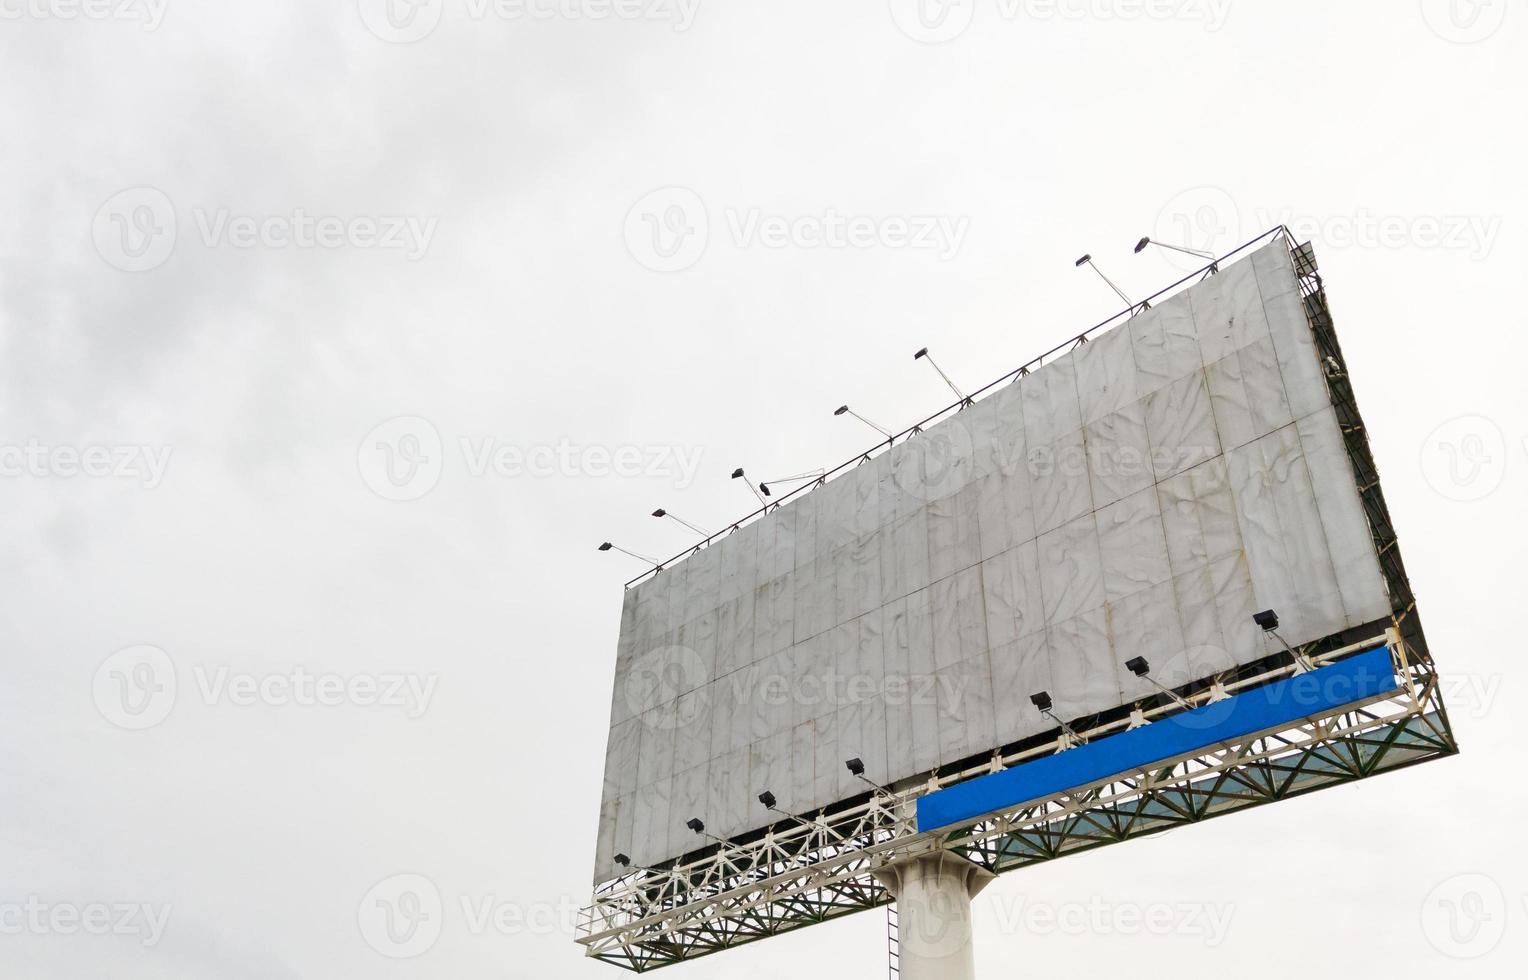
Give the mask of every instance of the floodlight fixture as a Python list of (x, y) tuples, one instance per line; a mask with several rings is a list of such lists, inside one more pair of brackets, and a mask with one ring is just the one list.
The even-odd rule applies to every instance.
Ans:
[(1315, 669), (1315, 664), (1305, 655), (1297, 651), (1278, 633), (1279, 619), (1275, 610), (1269, 609), (1253, 615), (1254, 623), (1266, 632), (1274, 636), (1284, 647), (1294, 661), (1296, 674), (1304, 673)]
[(738, 467), (731, 474), (731, 479), (743, 479), (745, 483), (757, 499), (761, 505), (768, 506), (768, 501), (754, 485), (746, 479), (745, 472), (742, 467)]
[(889, 439), (892, 434), (889, 430), (865, 418), (854, 411), (846, 404), (841, 406), (833, 412), (834, 416), (841, 416), (845, 414), (849, 414), (864, 424), (873, 428)]
[(883, 791), (883, 787), (867, 778), (864, 774), (866, 770), (863, 761), (857, 757), (846, 760), (845, 765), (849, 772), (856, 778), (870, 786), (874, 790), (878, 792)]
[(661, 569), (661, 564), (655, 560), (646, 556), (632, 552), (606, 541), (600, 544), (597, 550), (601, 552), (607, 552), (613, 550), (653, 565), (655, 569)]
[(760, 482), (759, 488), (765, 496), (772, 496), (771, 487), (787, 483), (801, 482), (820, 479), (827, 473), (823, 468), (769, 481)]
[(1037, 709), (1052, 720), (1074, 741), (1079, 744), (1087, 744), (1087, 739), (1073, 730), (1068, 724), (1060, 719), (1052, 713), (1053, 701), (1050, 694), (1044, 690), (1031, 695), (1030, 699)]
[(800, 817), (778, 808), (777, 799), (772, 792), (766, 790), (758, 795), (759, 802), (768, 810), (787, 818), (804, 827), (811, 828), (812, 824)]
[(710, 532), (699, 526), (685, 520), (675, 515), (663, 508), (659, 508), (650, 515), (656, 518), (666, 518), (675, 521), (688, 529), (704, 538), (708, 538), (712, 536)]
[(705, 838), (717, 844), (722, 848), (725, 849), (731, 846), (728, 842), (706, 831), (704, 822), (699, 817), (694, 817), (687, 821), (685, 826), (697, 835)]
[(1144, 656), (1138, 656), (1126, 661), (1125, 666), (1134, 674), (1145, 679), (1164, 693), (1180, 708), (1189, 709), (1193, 707), (1191, 703), (1173, 691), (1149, 676), (1150, 664)]
[[(1076, 261), (1075, 265), (1079, 268), (1085, 265), (1090, 266), (1101, 279), (1129, 306), (1133, 308), (1137, 305), (1108, 277), (1102, 272), (1094, 262), (1090, 254), (1085, 254)], [(1150, 304), (1142, 303), (1142, 308), (1148, 308)]]
[(928, 348), (924, 347), (914, 354), (914, 360), (926, 359), (955, 394), (962, 404), (968, 403), (969, 399), (953, 382), (938, 365), (930, 353)]
[(623, 868), (644, 871), (654, 875), (674, 875), (673, 870), (664, 871), (641, 865), (635, 865), (629, 856), (624, 853), (617, 853), (613, 858), (614, 863)]
[(1153, 239), (1148, 236), (1140, 239), (1134, 249), (1135, 254), (1139, 254), (1149, 246), (1155, 245), (1160, 248), (1168, 249), (1200, 258), (1210, 260), (1210, 268), (1211, 273), (1218, 272), (1218, 266), (1215, 255), (1210, 252), (1162, 242)]
[[(654, 876), (667, 876), (672, 879), (677, 877), (677, 869), (661, 870), (641, 865), (633, 865), (629, 856), (623, 853), (617, 853), (613, 858), (615, 863), (628, 871), (633, 870), (642, 871)], [(643, 910), (644, 916), (650, 912), (652, 908), (651, 901), (642, 894), (635, 896), (635, 900)]]

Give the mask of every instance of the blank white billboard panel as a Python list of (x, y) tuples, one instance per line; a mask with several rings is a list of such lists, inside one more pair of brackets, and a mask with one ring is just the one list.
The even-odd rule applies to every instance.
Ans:
[(1028, 700), (1044, 689), (1064, 720), (1097, 713), (1156, 693), (1123, 662), (1144, 655), (1155, 679), (1173, 687), (1282, 650), (1251, 622), (1256, 610), (1277, 609), (1284, 638), (1296, 645), (1389, 617), (1390, 602), (1285, 246), (1280, 239), (928, 429), (626, 591), (594, 879), (613, 879), (617, 852), (641, 866), (664, 862), (702, 844), (684, 823), (699, 816), (709, 834), (728, 838), (774, 822), (756, 796), (769, 789), (788, 812), (806, 813), (862, 792), (843, 761), (857, 756), (877, 783), (901, 780), (1055, 727)]

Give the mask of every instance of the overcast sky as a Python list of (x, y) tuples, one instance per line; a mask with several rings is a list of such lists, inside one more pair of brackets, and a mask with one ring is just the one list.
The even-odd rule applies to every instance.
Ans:
[[(1134, 297), (1167, 285), (1182, 272), (1165, 253), (1131, 254), (1141, 234), (1222, 250), (1283, 221), (1313, 239), (1464, 754), (1457, 758), (1006, 876), (977, 902), (977, 964), (986, 975), (1081, 976), (1118, 956), (1141, 978), (1218, 971), (1248, 979), (1286, 976), (1295, 947), (1328, 974), (1378, 966), (1394, 976), (1506, 977), (1528, 952), (1528, 877), (1517, 731), (1528, 435), (1522, 272), (1528, 257), (1523, 125), (1528, 9), (1499, 0), (1349, 2), (1218, 0), (868, 0), (862, 3), (552, 0), (237, 4), (167, 0), (0, 0), (0, 530), (0, 961), (7, 976), (47, 978), (614, 977), (573, 944), (571, 909), (587, 902), (622, 585), (641, 565), (596, 543), (667, 556), (689, 540), (654, 507), (715, 527), (743, 515), (753, 498), (726, 475), (739, 464), (766, 476), (830, 466), (867, 447), (870, 430), (830, 413), (841, 402), (898, 429), (945, 405), (948, 391), (911, 353), (927, 344), (958, 383), (976, 388), (1116, 311), (1119, 299), (1073, 260), (1084, 251)], [(698, 978), (885, 974), (884, 919), (876, 911), (675, 969)], [(409, 939), (382, 915), (405, 891), (427, 899)]]

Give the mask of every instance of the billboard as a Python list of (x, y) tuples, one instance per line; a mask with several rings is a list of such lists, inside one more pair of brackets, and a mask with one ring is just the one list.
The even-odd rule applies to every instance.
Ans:
[(926, 779), (931, 772), (1057, 728), (1029, 699), (1045, 690), (1061, 720), (1085, 719), (1159, 692), (1124, 666), (1136, 655), (1150, 660), (1152, 679), (1172, 687), (1211, 677), (1283, 651), (1251, 621), (1256, 610), (1277, 609), (1284, 641), (1298, 645), (1389, 619), (1392, 604), (1286, 243), (1276, 240), (888, 449), (772, 510), (627, 590), (622, 614), (594, 881), (618, 878), (617, 853), (639, 867), (665, 863), (703, 845), (686, 823), (700, 818), (708, 836), (735, 839), (779, 820), (756, 800), (767, 789), (785, 812), (807, 815), (866, 791), (843, 763), (857, 757), (878, 785)]

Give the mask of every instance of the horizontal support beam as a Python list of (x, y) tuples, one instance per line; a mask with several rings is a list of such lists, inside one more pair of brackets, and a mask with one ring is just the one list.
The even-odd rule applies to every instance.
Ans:
[[(1257, 806), (1457, 752), (1430, 663), (1410, 660), (1396, 633), (1388, 649), (1404, 684), (1363, 704), (1347, 705), (1318, 717), (1304, 717), (1280, 730), (1230, 738), (1180, 758), (1163, 760), (940, 830), (919, 832), (912, 817), (923, 788), (892, 796), (879, 794), (829, 827), (811, 824), (747, 845), (731, 845), (719, 856), (665, 873), (638, 875), (602, 890), (580, 920), (579, 939), (588, 956), (641, 973), (886, 904), (891, 899), (872, 873), (911, 853), (944, 850), (996, 873)], [(1171, 725), (1170, 717), (1147, 728)]]

